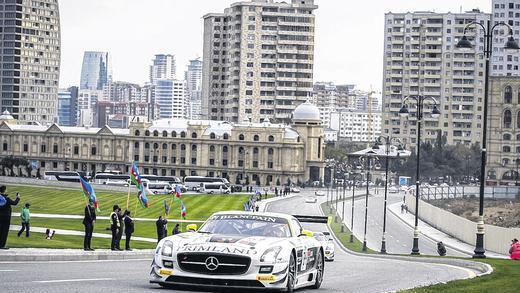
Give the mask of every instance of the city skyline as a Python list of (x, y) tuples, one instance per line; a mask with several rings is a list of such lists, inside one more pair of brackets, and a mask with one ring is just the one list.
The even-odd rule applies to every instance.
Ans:
[[(179, 1), (154, 0), (155, 5), (141, 6), (139, 2), (132, 0), (123, 2), (119, 0), (109, 1), (94, 0), (82, 3), (70, 0), (60, 0), (62, 30), (62, 65), (60, 79), (60, 88), (79, 84), (83, 51), (108, 51), (112, 55), (114, 80), (127, 81), (142, 84), (147, 81), (149, 64), (155, 54), (164, 53), (176, 55), (178, 71), (177, 75), (181, 75), (191, 59), (202, 56), (203, 32), (203, 15), (212, 11), (220, 11), (236, 0), (200, 1), (204, 5), (192, 5)], [(384, 13), (432, 10), (439, 12), (460, 12), (478, 8), (486, 12), (491, 12), (491, 0), (465, 0), (454, 3), (441, 3), (431, 0), (418, 2), (410, 1), (400, 1), (399, 6), (381, 1), (351, 4), (350, 2), (315, 0), (319, 7), (316, 11), (316, 43), (314, 81), (332, 81), (338, 84), (343, 83), (357, 84), (362, 88), (372, 88), (380, 90), (383, 58)], [(338, 26), (344, 28), (341, 35), (346, 36), (344, 41), (337, 41)], [(144, 16), (144, 21), (133, 21), (133, 19)], [(351, 40), (358, 40), (355, 44), (364, 44), (353, 46)], [(359, 11), (372, 11), (370, 15)]]

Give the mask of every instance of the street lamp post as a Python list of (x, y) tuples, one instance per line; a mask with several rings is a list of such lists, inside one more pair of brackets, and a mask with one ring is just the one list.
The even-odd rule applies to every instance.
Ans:
[(346, 192), (346, 177), (344, 174), (343, 179), (343, 188), (342, 205), (342, 214), (341, 233), (344, 233), (345, 210)]
[(496, 27), (503, 26), (507, 27), (509, 30), (509, 36), (505, 46), (505, 50), (519, 50), (520, 48), (513, 36), (513, 31), (510, 25), (502, 22), (494, 24), (491, 28), (491, 23), (488, 19), (487, 23), (487, 27), (478, 22), (473, 22), (466, 25), (464, 29), (464, 34), (456, 46), (457, 48), (466, 49), (471, 49), (473, 46), (466, 36), (466, 33), (469, 28), (473, 26), (480, 26), (484, 32), (484, 41), (485, 71), (484, 101), (483, 110), (483, 121), (481, 162), (480, 177), (479, 202), (479, 220), (477, 224), (476, 243), (473, 258), (485, 258), (484, 237), (484, 194), (485, 190), (487, 150), (487, 123), (489, 92), (490, 59), (493, 51), (493, 43), (494, 31)]
[[(368, 251), (367, 250), (367, 237), (366, 239), (367, 231), (368, 209), (369, 190), (370, 170), (371, 166), (372, 168), (371, 161), (371, 155), (375, 152), (371, 151), (370, 151), (365, 154), (365, 157), (360, 157), (360, 162), (365, 164), (366, 174), (366, 184), (365, 205), (364, 227), (363, 245), (362, 250), (364, 252)], [(375, 161), (378, 158), (374, 158)]]
[(388, 181), (389, 161), (390, 150), (393, 145), (391, 143), (393, 140), (398, 143), (398, 152), (403, 150), (400, 140), (398, 138), (394, 138), (387, 136), (382, 136), (377, 139), (376, 144), (372, 149), (379, 149), (379, 143), (380, 145), (383, 139), (385, 142), (385, 177), (384, 200), (383, 224), (382, 238), (380, 254), (387, 254), (386, 247), (386, 230), (387, 208)]
[(354, 239), (354, 227), (353, 229), (354, 221), (354, 215), (355, 197), (355, 180), (356, 174), (352, 174), (354, 175), (352, 181), (353, 179), (352, 190), (352, 203), (351, 210), (352, 208), (351, 215), (351, 233), (349, 241), (351, 243), (353, 243)]
[(419, 191), (420, 183), (420, 153), (421, 131), (421, 127), (423, 116), (425, 102), (429, 100), (433, 102), (434, 104), (431, 115), (435, 118), (440, 116), (440, 112), (437, 106), (437, 101), (435, 98), (427, 96), (407, 96), (403, 101), (403, 105), (399, 112), (402, 116), (407, 116), (409, 113), (407, 101), (411, 99), (415, 101), (417, 105), (417, 111), (416, 115), (417, 119), (417, 131), (416, 152), (417, 156), (416, 165), (416, 189), (415, 216), (415, 222), (412, 255), (420, 255), (419, 244), (419, 236), (418, 221), (419, 209), (420, 189)]

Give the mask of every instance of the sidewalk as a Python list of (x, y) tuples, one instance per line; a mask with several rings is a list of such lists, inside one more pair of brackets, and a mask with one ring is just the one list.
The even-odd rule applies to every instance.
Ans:
[[(440, 231), (428, 224), (420, 220), (419, 221), (419, 228), (422, 235), (431, 239), (436, 242), (442, 241), (445, 245), (447, 247), (469, 255), (473, 255), (474, 246), (461, 241), (451, 236)], [(415, 216), (411, 213), (401, 213), (401, 203), (400, 202), (388, 205), (388, 210), (394, 215), (406, 224), (411, 227), (415, 227)], [(508, 256), (488, 251), (486, 251), (486, 256), (493, 258), (508, 258)]]
[(292, 194), (287, 196), (283, 196), (273, 197), (266, 200), (257, 201), (257, 203), (259, 207), (259, 211), (262, 212), (268, 212), (267, 209), (270, 203), (281, 200), (288, 199), (292, 198), (299, 195), (298, 193), (292, 193)]
[(12, 249), (0, 251), (0, 262), (41, 261), (87, 261), (110, 260), (142, 260), (140, 259), (152, 260), (154, 253), (154, 249), (148, 249), (128, 251), (113, 251), (106, 249), (98, 249), (94, 251), (85, 251), (77, 249), (54, 249), (32, 248), (10, 248)]

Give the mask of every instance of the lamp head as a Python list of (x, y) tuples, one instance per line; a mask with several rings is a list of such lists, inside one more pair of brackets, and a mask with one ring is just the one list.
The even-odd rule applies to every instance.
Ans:
[(399, 115), (401, 115), (403, 117), (407, 117), (409, 114), (408, 106), (405, 104), (403, 104), (403, 105), (399, 111)]
[(437, 106), (438, 105), (434, 105), (433, 109), (431, 114), (433, 118), (437, 118), (439, 117), (441, 113)]
[(518, 44), (514, 38), (513, 35), (510, 34), (504, 48), (507, 50), (519, 50), (520, 48)]
[(463, 35), (463, 36), (456, 45), (457, 48), (462, 49), (472, 49), (473, 47), (473, 45), (471, 43), (468, 39), (466, 35)]

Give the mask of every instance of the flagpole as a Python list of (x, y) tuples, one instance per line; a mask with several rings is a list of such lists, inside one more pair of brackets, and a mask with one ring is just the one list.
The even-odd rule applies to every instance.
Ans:
[(127, 198), (126, 209), (128, 210), (129, 207), (130, 193), (131, 182), (129, 182), (128, 189)]

